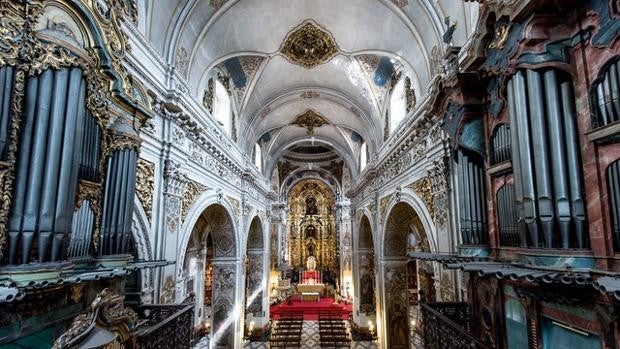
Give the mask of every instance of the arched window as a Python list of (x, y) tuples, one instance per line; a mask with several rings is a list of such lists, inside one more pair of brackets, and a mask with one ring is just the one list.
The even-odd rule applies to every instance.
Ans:
[(405, 79), (401, 79), (395, 86), (392, 91), (390, 98), (390, 104), (389, 108), (390, 112), (390, 118), (389, 116), (390, 125), (389, 130), (390, 134), (394, 131), (399, 124), (405, 117), (407, 113), (407, 105), (405, 89)]
[(367, 146), (366, 142), (363, 142), (360, 148), (360, 171), (361, 171), (366, 167), (368, 158), (367, 150)]
[(215, 85), (215, 94), (213, 111), (213, 115), (215, 119), (224, 129), (228, 134), (231, 134), (231, 104), (230, 97), (224, 85), (218, 80), (216, 80)]
[(260, 170), (262, 166), (262, 150), (259, 144), (260, 143), (256, 143), (254, 147), (254, 156), (253, 158), (255, 166)]

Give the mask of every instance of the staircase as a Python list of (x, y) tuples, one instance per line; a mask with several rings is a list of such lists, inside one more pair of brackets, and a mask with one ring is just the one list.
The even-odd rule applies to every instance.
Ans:
[(270, 348), (300, 348), (301, 342), (301, 334), (303, 322), (303, 314), (283, 313), (276, 322), (270, 338)]
[(341, 314), (336, 312), (321, 312), (319, 315), (319, 323), (320, 345), (321, 348), (350, 348), (351, 341), (347, 332), (345, 323), (342, 319)]

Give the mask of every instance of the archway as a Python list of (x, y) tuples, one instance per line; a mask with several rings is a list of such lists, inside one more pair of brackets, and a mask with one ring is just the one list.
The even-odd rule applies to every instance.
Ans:
[(265, 260), (265, 248), (262, 224), (258, 216), (255, 216), (251, 222), (248, 234), (246, 256), (245, 303), (245, 308), (246, 324), (248, 331), (247, 335), (252, 336), (251, 329), (257, 328), (257, 326), (261, 327), (266, 323), (264, 297), (264, 293), (266, 289)]
[(237, 284), (237, 277), (236, 244), (235, 233), (232, 219), (225, 207), (219, 204), (213, 204), (205, 209), (196, 221), (192, 230), (187, 247), (183, 263), (183, 271), (187, 278), (187, 290), (193, 290), (196, 295), (196, 311), (195, 315), (196, 323), (211, 332), (211, 341), (215, 348), (227, 348), (234, 347), (235, 337), (234, 335), (238, 321), (238, 309), (235, 309)]
[(376, 275), (375, 270), (376, 266), (375, 253), (371, 225), (367, 216), (363, 215), (359, 224), (358, 247), (357, 251), (358, 265), (357, 281), (358, 283), (358, 303), (357, 308), (360, 315), (360, 325), (364, 327), (368, 325), (369, 329), (373, 326), (370, 321), (374, 321), (376, 310), (376, 300), (375, 296), (376, 288)]
[(432, 270), (423, 265), (408, 264), (407, 249), (430, 250), (427, 236), (417, 212), (408, 203), (400, 202), (392, 208), (387, 218), (385, 227), (382, 264), (384, 281), (383, 299), (385, 318), (385, 334), (387, 347), (396, 349), (403, 348), (409, 348), (410, 328), (410, 321), (416, 317), (415, 307), (420, 297), (426, 301), (431, 300), (434, 295), (432, 274)]

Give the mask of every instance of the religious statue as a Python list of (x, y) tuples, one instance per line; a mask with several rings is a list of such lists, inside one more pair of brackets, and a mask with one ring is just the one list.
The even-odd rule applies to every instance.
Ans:
[(318, 211), (315, 198), (310, 196), (311, 197), (306, 198), (306, 215), (317, 215), (318, 213)]
[(308, 256), (314, 256), (314, 246), (313, 244), (309, 244), (308, 247)]
[(416, 227), (412, 226), (410, 226), (408, 236), (408, 249), (416, 249), (417, 246), (419, 241), (418, 232)]
[(316, 260), (314, 256), (309, 256), (307, 259), (306, 266), (307, 270), (315, 270), (316, 268)]
[(315, 238), (316, 240), (316, 229), (313, 225), (309, 225), (306, 229), (306, 239), (311, 238)]
[(444, 18), (444, 22), (446, 26), (446, 30), (443, 35), (443, 40), (446, 45), (451, 45), (453, 37), (455, 30), (456, 30), (457, 22), (451, 23), (450, 17), (448, 16)]
[(390, 341), (390, 348), (404, 349), (408, 348), (408, 340), (409, 336), (407, 332), (407, 309), (398, 303), (394, 303), (391, 308), (390, 325), (389, 335)]

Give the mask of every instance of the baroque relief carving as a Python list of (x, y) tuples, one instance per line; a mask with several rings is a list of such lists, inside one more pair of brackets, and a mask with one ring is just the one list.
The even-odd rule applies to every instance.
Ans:
[(183, 194), (182, 203), (182, 209), (181, 216), (183, 220), (184, 220), (188, 213), (192, 205), (197, 198), (204, 192), (208, 189), (207, 187), (202, 184), (192, 180), (189, 180), (185, 187)]
[(306, 68), (312, 68), (327, 62), (338, 52), (338, 48), (332, 35), (328, 32), (312, 22), (309, 21), (302, 24), (291, 32), (287, 36), (280, 50), (283, 55), (293, 63), (300, 65)]
[(129, 339), (131, 333), (130, 326), (136, 322), (138, 317), (136, 312), (129, 308), (125, 308), (123, 304), (124, 297), (113, 293), (107, 287), (97, 295), (90, 305), (86, 312), (77, 316), (72, 322), (71, 326), (55, 341), (52, 347), (54, 349), (77, 347), (87, 334), (92, 331), (96, 332), (98, 327), (105, 331), (111, 331), (118, 336), (118, 340), (122, 343)]
[(409, 186), (412, 190), (416, 192), (424, 202), (431, 216), (434, 216), (433, 197), (433, 193), (430, 180), (426, 177), (425, 177), (413, 183)]
[(154, 180), (155, 167), (154, 163), (148, 161), (143, 159), (138, 159), (137, 164), (136, 193), (143, 207), (147, 217), (150, 222), (152, 215), (153, 194), (155, 189), (155, 178)]

